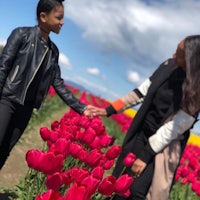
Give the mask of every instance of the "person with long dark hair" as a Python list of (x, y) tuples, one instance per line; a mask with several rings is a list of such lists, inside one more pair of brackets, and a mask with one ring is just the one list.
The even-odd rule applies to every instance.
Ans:
[(177, 49), (172, 58), (167, 60), (162, 63), (149, 79), (145, 80), (140, 86), (124, 96), (111, 103), (110, 107), (104, 108), (96, 108), (92, 111), (97, 115), (108, 116), (122, 111), (137, 104), (143, 102), (132, 122), (123, 142), (121, 155), (119, 157), (113, 172), (114, 176), (118, 177), (122, 171), (123, 167), (123, 160), (130, 151), (135, 154), (137, 158), (130, 168), (127, 167), (125, 173), (133, 175), (134, 181), (130, 189), (131, 195), (127, 198), (117, 195), (112, 199), (117, 200), (129, 199), (127, 200), (156, 200), (160, 199), (164, 200), (168, 200), (170, 191), (174, 181), (174, 176), (184, 149), (188, 139), (190, 131), (197, 119), (200, 108), (200, 35), (195, 35), (187, 37), (179, 43)]
[(77, 112), (90, 117), (91, 113), (88, 109), (92, 105), (86, 105), (82, 103), (67, 89), (63, 79), (61, 77), (60, 67), (59, 67), (58, 62), (59, 52), (57, 47), (51, 40), (49, 36), (50, 32), (58, 34), (64, 23), (64, 13), (63, 0), (39, 0), (37, 7), (37, 15), (38, 25), (31, 27), (19, 27), (13, 30), (9, 37), (5, 46), (0, 56), (0, 169), (2, 168), (10, 152), (21, 136), (25, 129), (29, 121), (34, 108), (39, 109), (46, 96), (51, 85), (52, 85), (57, 93), (62, 99), (63, 101)]

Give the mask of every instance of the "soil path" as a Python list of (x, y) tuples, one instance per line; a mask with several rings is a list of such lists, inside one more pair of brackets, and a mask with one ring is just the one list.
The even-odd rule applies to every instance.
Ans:
[[(43, 142), (41, 138), (40, 137), (39, 130), (41, 126), (45, 126), (50, 127), (51, 122), (54, 120), (60, 120), (63, 115), (65, 111), (61, 110), (53, 114), (47, 118), (46, 118), (45, 122), (41, 123), (40, 125), (36, 126), (30, 131), (27, 134), (26, 130), (25, 132), (20, 140), (17, 144), (13, 149), (3, 168), (0, 172), (0, 188), (5, 188), (14, 189), (15, 187), (19, 182), (26, 174), (28, 169), (25, 159), (26, 152), (30, 149), (41, 149), (43, 144)], [(3, 200), (1, 197), (0, 199)]]

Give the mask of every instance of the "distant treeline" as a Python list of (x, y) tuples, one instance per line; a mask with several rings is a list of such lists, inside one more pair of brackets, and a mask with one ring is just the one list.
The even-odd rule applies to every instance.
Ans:
[(0, 54), (1, 54), (3, 47), (3, 45), (0, 45)]

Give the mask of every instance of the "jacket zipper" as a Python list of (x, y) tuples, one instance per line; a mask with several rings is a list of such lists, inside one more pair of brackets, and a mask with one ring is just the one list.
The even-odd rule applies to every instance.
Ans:
[(17, 74), (19, 69), (19, 65), (17, 65), (13, 74), (10, 80), (10, 83), (12, 83), (15, 78)]
[(28, 88), (33, 80), (42, 63), (49, 49), (46, 45), (45, 48), (46, 46), (46, 50), (41, 60), (34, 73), (31, 79), (27, 85), (26, 89), (25, 87), (25, 92), (23, 98), (23, 103), (24, 103), (26, 95)]

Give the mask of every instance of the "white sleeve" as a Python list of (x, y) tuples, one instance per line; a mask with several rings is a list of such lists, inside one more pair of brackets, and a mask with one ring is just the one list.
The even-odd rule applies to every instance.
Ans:
[(146, 79), (138, 88), (138, 89), (142, 94), (143, 96), (147, 96), (146, 95), (151, 84), (151, 83), (150, 79)]
[(150, 137), (149, 138), (149, 143), (152, 149), (157, 153), (163, 149), (166, 146), (173, 140), (178, 138), (178, 136), (182, 134), (189, 129), (190, 129), (195, 121), (195, 118), (182, 110), (179, 110), (174, 116), (171, 121), (170, 121), (166, 123), (157, 130), (155, 134)]

